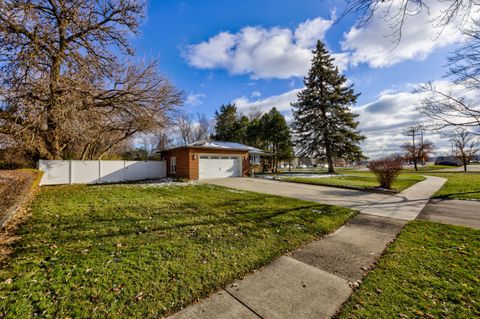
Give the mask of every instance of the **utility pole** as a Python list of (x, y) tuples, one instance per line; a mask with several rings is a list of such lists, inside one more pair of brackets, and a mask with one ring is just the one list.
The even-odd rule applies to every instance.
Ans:
[(420, 156), (421, 154), (422, 167), (426, 166), (425, 165), (424, 147), (423, 132), (423, 130), (420, 130), (421, 139)]

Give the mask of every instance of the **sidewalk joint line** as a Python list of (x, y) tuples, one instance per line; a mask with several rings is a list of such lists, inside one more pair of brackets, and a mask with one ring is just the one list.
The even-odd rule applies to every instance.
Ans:
[(231, 293), (226, 289), (223, 290), (232, 297), (249, 310), (255, 315), (259, 318), (262, 319), (266, 319), (263, 317), (259, 314), (253, 309), (240, 299), (235, 296), (235, 295)]

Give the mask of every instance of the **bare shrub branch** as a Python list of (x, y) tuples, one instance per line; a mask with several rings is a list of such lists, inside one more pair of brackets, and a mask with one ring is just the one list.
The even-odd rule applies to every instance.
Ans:
[(388, 189), (392, 188), (393, 183), (400, 173), (402, 169), (402, 159), (397, 156), (391, 156), (369, 162), (369, 168), (373, 173), (376, 177), (379, 183), (381, 188)]

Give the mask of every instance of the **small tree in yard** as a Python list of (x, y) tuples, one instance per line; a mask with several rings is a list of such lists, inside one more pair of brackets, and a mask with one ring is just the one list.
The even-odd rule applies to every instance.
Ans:
[(474, 157), (474, 156), (480, 152), (480, 142), (476, 136), (469, 132), (463, 129), (455, 131), (451, 134), (451, 140), (455, 148), (455, 155), (462, 163), (464, 167), (464, 171), (467, 172), (467, 165)]
[[(418, 171), (418, 164), (422, 162), (427, 161), (429, 155), (432, 151), (434, 147), (433, 143), (428, 140), (424, 140), (422, 127), (418, 126), (411, 126), (406, 132), (408, 136), (412, 136), (412, 142), (407, 142), (402, 145), (405, 155), (405, 159), (413, 163), (416, 171)], [(416, 136), (420, 136), (420, 141), (416, 140)]]
[(352, 85), (347, 85), (347, 80), (345, 76), (341, 75), (333, 63), (334, 59), (330, 55), (322, 42), (318, 41), (316, 48), (313, 53), (312, 65), (307, 76), (304, 80), (305, 88), (298, 95), (298, 102), (292, 103), (294, 120), (292, 126), (294, 131), (296, 144), (300, 156), (317, 157), (322, 157), (327, 159), (329, 173), (334, 173), (333, 158), (337, 157), (345, 159), (361, 157), (359, 143), (365, 139), (357, 129), (359, 122), (355, 120), (359, 115), (352, 113), (350, 107), (356, 102), (358, 95), (354, 91)]
[(274, 172), (277, 172), (279, 160), (290, 160), (293, 156), (293, 149), (290, 131), (284, 116), (274, 107), (267, 113), (263, 114), (260, 120), (260, 125), (261, 135), (265, 149), (273, 153), (273, 162), (272, 164)]
[(368, 166), (375, 176), (380, 184), (380, 187), (387, 189), (391, 189), (393, 183), (400, 173), (402, 169), (402, 159), (397, 156), (392, 156), (384, 158), (377, 160), (371, 161)]

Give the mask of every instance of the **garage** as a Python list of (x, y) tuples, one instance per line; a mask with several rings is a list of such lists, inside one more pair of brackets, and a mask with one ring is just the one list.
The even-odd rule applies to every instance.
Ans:
[(261, 154), (266, 154), (261, 150), (249, 146), (234, 142), (204, 140), (189, 144), (190, 145), (176, 147), (160, 151), (160, 160), (166, 160), (167, 176), (174, 178), (185, 178), (191, 180), (239, 177), (250, 176), (250, 164), (258, 164), (257, 160)]
[(232, 155), (209, 155), (201, 154), (199, 161), (199, 179), (217, 178), (240, 177), (242, 173), (241, 157)]

